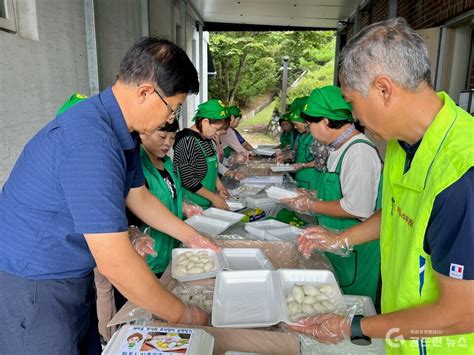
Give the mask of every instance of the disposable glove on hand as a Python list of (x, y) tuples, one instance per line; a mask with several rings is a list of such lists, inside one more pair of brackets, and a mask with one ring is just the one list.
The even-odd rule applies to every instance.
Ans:
[(155, 245), (155, 241), (151, 237), (146, 234), (141, 232), (136, 226), (129, 226), (129, 237), (132, 244), (137, 253), (142, 257), (145, 257), (149, 255), (155, 257), (159, 254), (154, 250)]
[(189, 218), (195, 215), (199, 215), (203, 214), (203, 208), (191, 202), (183, 202), (182, 205), (182, 210), (184, 215), (188, 218)]
[(216, 251), (220, 251), (223, 249), (222, 248), (215, 244), (207, 238), (201, 235), (197, 234), (187, 239), (184, 243), (187, 247), (201, 249), (210, 249)]
[(249, 157), (249, 153), (245, 153), (241, 152), (242, 153), (233, 153), (228, 162), (229, 166), (236, 165), (242, 165), (246, 163), (248, 161)]
[(196, 306), (192, 305), (186, 305), (186, 307), (185, 311), (181, 317), (178, 321), (178, 324), (193, 325), (208, 325), (209, 323), (209, 314)]
[(307, 195), (300, 195), (300, 196), (293, 198), (287, 198), (279, 200), (280, 202), (284, 203), (292, 210), (299, 213), (308, 214), (315, 214), (314, 207), (314, 203), (317, 199)]
[(297, 245), (298, 249), (306, 259), (310, 257), (313, 249), (329, 252), (341, 256), (349, 256), (353, 249), (353, 247), (349, 242), (347, 238), (341, 237), (338, 233), (332, 232), (322, 227), (318, 226), (316, 227), (310, 227), (304, 230), (306, 231), (297, 239)]
[(288, 325), (289, 329), (293, 330), (311, 337), (317, 340), (318, 342), (326, 344), (337, 344), (345, 339), (350, 341), (351, 331), (351, 325), (355, 310), (350, 310), (346, 315), (330, 314), (305, 318), (298, 321), (299, 325)]

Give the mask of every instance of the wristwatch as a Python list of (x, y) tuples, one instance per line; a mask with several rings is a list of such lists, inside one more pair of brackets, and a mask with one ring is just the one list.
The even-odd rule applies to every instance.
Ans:
[(360, 325), (361, 319), (365, 317), (362, 315), (355, 315), (351, 324), (351, 342), (357, 345), (370, 345), (371, 343), (371, 338), (366, 336), (362, 333), (362, 330)]

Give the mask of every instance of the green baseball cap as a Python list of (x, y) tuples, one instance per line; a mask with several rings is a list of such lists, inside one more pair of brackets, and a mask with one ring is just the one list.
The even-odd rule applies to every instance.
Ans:
[(295, 99), (294, 100), (291, 104), (291, 113), (290, 118), (291, 122), (295, 122), (306, 123), (306, 121), (301, 117), (301, 113), (308, 99), (308, 95), (304, 97), (300, 97)]
[(198, 118), (219, 119), (225, 119), (231, 116), (227, 108), (220, 99), (211, 99), (199, 105), (194, 117), (192, 121), (196, 121)]
[(352, 114), (352, 107), (344, 98), (339, 87), (331, 85), (320, 88), (314, 89), (310, 95), (303, 109), (303, 113), (313, 117), (323, 117), (332, 120), (346, 120), (353, 121)]
[(278, 120), (281, 121), (291, 121), (291, 112), (286, 112), (285, 114), (281, 115), (280, 119)]
[(242, 115), (240, 108), (236, 105), (235, 105), (228, 107), (229, 116), (230, 115), (231, 115), (235, 117), (241, 117)]
[(64, 112), (69, 108), (73, 106), (79, 102), (84, 100), (88, 97), (79, 93), (75, 93), (60, 107), (56, 114), (57, 115), (58, 115)]

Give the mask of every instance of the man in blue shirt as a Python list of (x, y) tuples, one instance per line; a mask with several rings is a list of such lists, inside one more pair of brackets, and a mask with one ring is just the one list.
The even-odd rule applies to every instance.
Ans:
[(94, 299), (91, 291), (93, 279), (92, 269), (96, 266), (128, 299), (166, 320), (184, 324), (204, 324), (209, 316), (199, 308), (186, 306), (162, 286), (130, 243), (125, 210), (126, 206), (145, 223), (182, 241), (192, 247), (219, 248), (176, 217), (145, 188), (139, 156), (138, 134), (151, 133), (179, 115), (183, 101), (189, 93), (197, 93), (199, 86), (196, 70), (184, 51), (169, 41), (153, 38), (145, 38), (134, 44), (122, 61), (117, 81), (112, 87), (89, 99), (79, 103), (51, 121), (27, 143), (2, 190), (0, 197), (0, 327), (0, 342), (19, 353), (30, 354), (73, 354), (84, 353), (84, 342), (88, 336), (90, 306)]

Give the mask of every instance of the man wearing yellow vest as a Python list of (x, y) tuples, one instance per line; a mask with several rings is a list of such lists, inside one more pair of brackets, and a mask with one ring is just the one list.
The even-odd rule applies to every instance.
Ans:
[(408, 26), (403, 19), (398, 18), (374, 24), (364, 29), (351, 39), (343, 51), (340, 66), (340, 76), (344, 97), (352, 104), (353, 116), (377, 137), (388, 141), (383, 178), (382, 209), (364, 222), (336, 235), (321, 228), (300, 238), (298, 242), (300, 251), (308, 253), (315, 248), (337, 253), (346, 248), (380, 238), (382, 285), (382, 314), (370, 317), (330, 315), (308, 318), (301, 321), (301, 325), (292, 328), (326, 343), (336, 343), (344, 339), (356, 339), (385, 338), (387, 353), (392, 354), (474, 354), (474, 208), (474, 118), (457, 106), (445, 92), (436, 93), (431, 86), (431, 70), (426, 46), (420, 36)]

